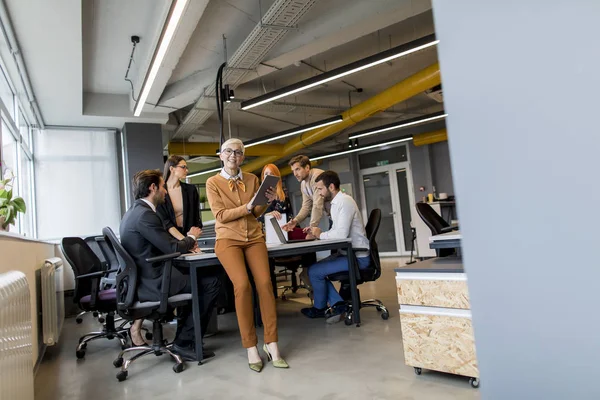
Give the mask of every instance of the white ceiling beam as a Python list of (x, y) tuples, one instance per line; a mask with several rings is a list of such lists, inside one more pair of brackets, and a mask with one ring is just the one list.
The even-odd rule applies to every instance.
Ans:
[[(195, 0), (189, 2), (182, 16), (176, 31), (155, 79), (143, 110), (161, 113), (167, 113), (174, 110), (156, 108), (151, 104), (157, 104), (162, 94), (190, 40), (210, 0)], [(152, 51), (148, 60), (143, 65), (143, 69), (136, 75), (140, 78), (136, 84), (136, 93), (138, 93), (142, 82), (150, 65)], [(163, 26), (157, 27), (159, 34)], [(158, 45), (158, 37), (153, 48)], [(130, 102), (133, 106), (133, 101)]]

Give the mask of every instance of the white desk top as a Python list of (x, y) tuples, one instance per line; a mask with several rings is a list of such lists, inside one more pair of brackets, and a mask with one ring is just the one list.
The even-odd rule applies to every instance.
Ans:
[(455, 231), (453, 231), (442, 234), (431, 236), (429, 239), (430, 243), (433, 242), (443, 241), (448, 240), (462, 240), (462, 236), (459, 229)]
[[(305, 248), (322, 245), (334, 243), (346, 243), (352, 240), (348, 238), (346, 239), (332, 239), (324, 240), (306, 241), (287, 244), (281, 244), (275, 243), (267, 244), (267, 248), (269, 251), (274, 250), (288, 249)], [(216, 253), (202, 253), (198, 254), (194, 253), (190, 253), (181, 255), (178, 259), (194, 260), (198, 260), (216, 258)]]
[(323, 240), (305, 241), (293, 243), (288, 244), (274, 243), (267, 244), (268, 250), (272, 250), (285, 248), (287, 249), (311, 247), (321, 244), (342, 243), (347, 243), (351, 241), (350, 237), (345, 239), (331, 239)]

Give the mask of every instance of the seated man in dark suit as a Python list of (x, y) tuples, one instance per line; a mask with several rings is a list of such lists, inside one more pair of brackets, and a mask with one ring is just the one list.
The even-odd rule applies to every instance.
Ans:
[[(159, 301), (161, 289), (163, 263), (147, 263), (145, 259), (175, 252), (186, 253), (197, 247), (197, 239), (201, 233), (200, 228), (192, 227), (183, 240), (176, 240), (165, 228), (161, 219), (156, 213), (156, 206), (164, 203), (167, 192), (161, 171), (156, 170), (144, 170), (136, 174), (133, 180), (134, 204), (124, 215), (120, 225), (120, 238), (123, 246), (133, 258), (138, 267), (139, 275), (137, 293), (139, 301)], [(191, 306), (177, 308), (178, 321), (173, 350), (189, 361), (195, 360), (194, 326)], [(220, 287), (220, 282), (217, 277), (201, 277), (199, 292), (203, 295), (203, 307), (201, 311), (202, 333), (205, 333)], [(184, 293), (191, 293), (191, 284), (190, 277), (173, 267), (169, 291), (169, 296)], [(213, 357), (214, 353), (206, 350), (204, 358)]]

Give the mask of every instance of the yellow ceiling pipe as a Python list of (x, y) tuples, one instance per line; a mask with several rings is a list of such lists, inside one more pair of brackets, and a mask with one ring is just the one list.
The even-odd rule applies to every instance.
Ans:
[(316, 129), (306, 132), (285, 144), (281, 154), (261, 157), (242, 166), (242, 170), (250, 172), (261, 169), (266, 164), (271, 163), (283, 157), (296, 152), (312, 144), (322, 140), (375, 114), (416, 95), (441, 83), (439, 64), (436, 63), (422, 70), (378, 94), (342, 113), (343, 121), (339, 123)]
[[(210, 143), (190, 142), (186, 143), (182, 142), (170, 142), (168, 148), (169, 155), (177, 154), (178, 155), (203, 156), (216, 156), (216, 153), (219, 148), (219, 143)], [(245, 150), (245, 155), (253, 157), (266, 156), (274, 156), (282, 154), (284, 146), (281, 144), (262, 144), (258, 145), (252, 146)]]
[(442, 129), (436, 131), (419, 134), (413, 136), (413, 144), (416, 146), (420, 146), (439, 142), (443, 141), (447, 141), (448, 137), (447, 136), (447, 129)]

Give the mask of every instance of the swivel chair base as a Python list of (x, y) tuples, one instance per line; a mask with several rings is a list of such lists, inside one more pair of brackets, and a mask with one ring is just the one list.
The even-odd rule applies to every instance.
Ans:
[(119, 340), (122, 349), (128, 348), (127, 341), (128, 330), (121, 326), (117, 328), (115, 325), (115, 318), (113, 312), (107, 313), (105, 323), (101, 332), (91, 332), (83, 336), (79, 339), (79, 343), (76, 349), (76, 357), (80, 359), (84, 358), (87, 347), (87, 343), (99, 339), (105, 339), (111, 340), (115, 338)]
[[(156, 356), (160, 356), (166, 353), (174, 359), (173, 372), (178, 373), (183, 371), (185, 367), (185, 364), (181, 356), (172, 351), (173, 344), (164, 344), (163, 337), (162, 325), (160, 321), (153, 321), (153, 345), (139, 346), (127, 348), (121, 351), (112, 364), (117, 368), (121, 368), (116, 377), (119, 382), (126, 380), (128, 376), (128, 368), (134, 361), (144, 356), (152, 354)], [(131, 352), (139, 352), (126, 360), (125, 361), (124, 355)]]

